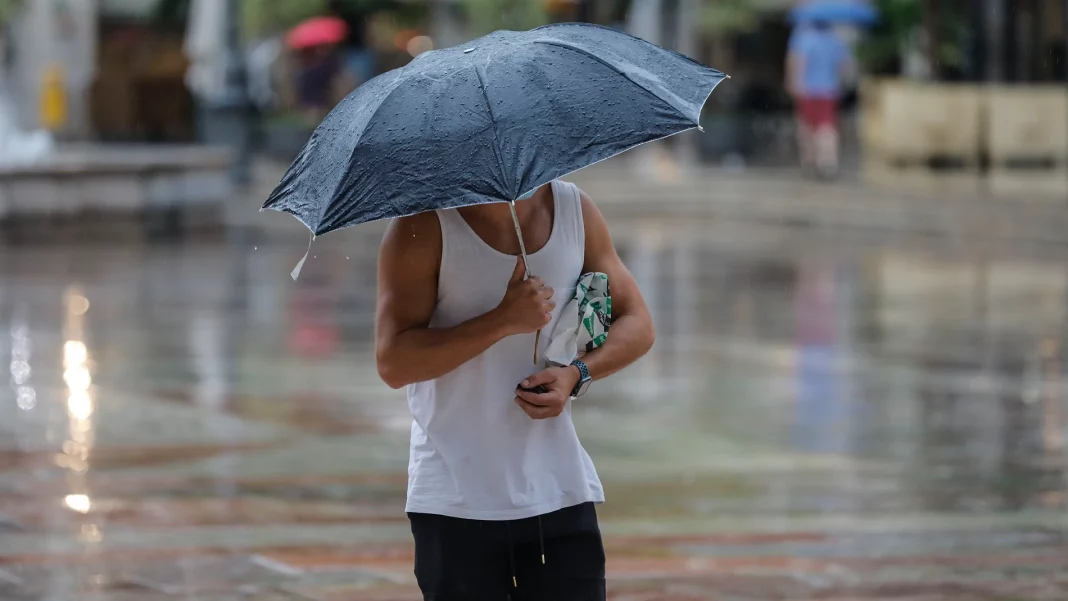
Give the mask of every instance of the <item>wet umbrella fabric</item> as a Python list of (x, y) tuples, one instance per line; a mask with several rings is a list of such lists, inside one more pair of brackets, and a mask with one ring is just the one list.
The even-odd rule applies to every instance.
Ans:
[(382, 75), (361, 86), (340, 103), (319, 126), (263, 207), (292, 213), (316, 235), (360, 223), (473, 204), (511, 201), (547, 182), (642, 144), (697, 127), (704, 102), (725, 75), (690, 59), (615, 30), (584, 24), (557, 24), (525, 32), (497, 32), (458, 47), (424, 53), (406, 66)]

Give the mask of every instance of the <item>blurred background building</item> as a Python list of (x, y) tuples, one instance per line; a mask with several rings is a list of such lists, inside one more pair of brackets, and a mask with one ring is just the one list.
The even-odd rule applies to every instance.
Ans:
[[(354, 58), (347, 63), (362, 73), (332, 81), (331, 98), (336, 99), (366, 76), (399, 66), (423, 50), (455, 44), (498, 28), (527, 28), (554, 21), (583, 20), (617, 27), (695, 57), (731, 74), (734, 81), (714, 96), (706, 118), (712, 135), (701, 137), (701, 154), (707, 159), (790, 165), (793, 160), (791, 102), (783, 87), (785, 55), (792, 25), (787, 13), (798, 2), (780, 0), (235, 0), (239, 6), (241, 41), (263, 138), (259, 148), (269, 155), (290, 156), (306, 136), (310, 124), (295, 118), (297, 58), (281, 44), (286, 30), (315, 15), (334, 15), (346, 20), (350, 32), (340, 46)], [(187, 0), (5, 0), (0, 17), (5, 23), (5, 83), (23, 128), (45, 127), (66, 140), (189, 142), (198, 140), (197, 108), (222, 92), (225, 67), (227, 2)], [(973, 139), (982, 129), (994, 136), (1019, 124), (985, 123), (1002, 111), (989, 109), (962, 87), (909, 87), (931, 120), (946, 121), (950, 112), (975, 112), (941, 128), (937, 122), (915, 136), (892, 121), (900, 81), (1008, 84), (1037, 94), (988, 95), (987, 104), (1024, 102), (1026, 107), (1045, 107), (1044, 123), (1065, 126), (1064, 93), (1035, 85), (1066, 80), (1064, 10), (1061, 0), (885, 0), (876, 2), (880, 19), (870, 30), (847, 28), (841, 32), (856, 48), (860, 64), (846, 99), (846, 107), (868, 106), (865, 141), (875, 153), (925, 154), (927, 149), (900, 150), (881, 132), (898, 131), (904, 139), (938, 138), (929, 152), (968, 162), (1006, 151)], [(1062, 131), (1057, 138), (1046, 145), (1068, 141)]]

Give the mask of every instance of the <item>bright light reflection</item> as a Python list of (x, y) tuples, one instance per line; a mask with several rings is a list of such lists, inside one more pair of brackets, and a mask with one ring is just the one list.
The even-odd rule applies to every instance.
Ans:
[(91, 501), (88, 495), (82, 494), (69, 494), (64, 499), (64, 504), (70, 509), (77, 512), (85, 514), (88, 513), (91, 508)]
[(10, 362), (10, 372), (16, 385), (23, 385), (28, 381), (32, 373), (32, 370), (28, 362), (19, 360)]
[(89, 392), (93, 381), (87, 364), (88, 358), (88, 350), (84, 342), (77, 340), (67, 340), (64, 345), (64, 379), (69, 388), (68, 407), (69, 416), (81, 422), (88, 419), (94, 413), (94, 404)]
[(84, 421), (91, 417), (94, 411), (94, 403), (86, 391), (75, 391), (68, 398), (68, 411), (70, 416), (77, 420)]
[(81, 542), (94, 543), (100, 542), (102, 537), (99, 527), (95, 524), (83, 524), (80, 530), (79, 537), (78, 537)]
[(79, 340), (67, 340), (64, 345), (64, 365), (67, 367), (85, 363), (88, 356), (88, 351), (85, 343)]
[(73, 393), (78, 392), (84, 392), (88, 390), (92, 382), (91, 376), (87, 367), (83, 365), (68, 368), (64, 373), (64, 379)]
[(27, 411), (34, 409), (36, 405), (36, 394), (35, 389), (29, 386), (20, 386), (17, 390), (16, 402), (18, 407), (22, 410)]
[(78, 294), (74, 294), (69, 299), (69, 309), (72, 314), (77, 315), (83, 315), (88, 311), (90, 304), (87, 298)]
[(434, 49), (434, 43), (431, 37), (421, 35), (411, 38), (406, 45), (406, 49), (411, 56), (415, 57), (423, 53)]

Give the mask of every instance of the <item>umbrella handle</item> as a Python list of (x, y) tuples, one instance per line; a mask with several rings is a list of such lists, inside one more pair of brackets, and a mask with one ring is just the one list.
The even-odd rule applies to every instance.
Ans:
[[(527, 253), (516, 210), (515, 201), (509, 201), (509, 207), (520, 248), (521, 255), (524, 265), (525, 275), (525, 279), (529, 279), (532, 275), (530, 271)], [(541, 330), (536, 333), (533, 355), (533, 362), (536, 366), (538, 362), (538, 349), (540, 341)]]

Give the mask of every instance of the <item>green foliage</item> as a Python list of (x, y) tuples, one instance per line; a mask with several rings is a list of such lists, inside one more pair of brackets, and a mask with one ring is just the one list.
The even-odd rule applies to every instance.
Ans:
[(328, 6), (327, 0), (241, 0), (245, 31), (246, 35), (253, 36), (271, 32), (284, 30), (294, 26), (309, 18), (326, 14)]
[(160, 0), (156, 7), (154, 17), (155, 24), (164, 29), (174, 29), (180, 31), (184, 29), (187, 23), (191, 4), (191, 0)]
[(0, 0), (0, 23), (6, 22), (10, 19), (21, 9), (24, 0)]
[(526, 30), (546, 24), (549, 20), (548, 12), (543, 0), (463, 0), (463, 4), (467, 17), (475, 35), (483, 35), (499, 29), (520, 30)]
[(702, 5), (699, 17), (699, 23), (702, 31), (712, 34), (748, 33), (756, 29), (759, 25), (762, 10), (758, 3), (751, 0), (705, 0)]
[[(902, 50), (912, 38), (923, 31), (924, 13), (922, 0), (877, 0), (876, 5), (880, 13), (880, 21), (864, 38), (858, 49), (858, 58), (869, 72), (880, 74), (896, 72), (899, 68)], [(946, 9), (940, 12), (939, 46), (937, 58), (942, 67), (955, 68), (964, 64), (965, 56), (963, 46), (968, 27), (959, 14)]]

